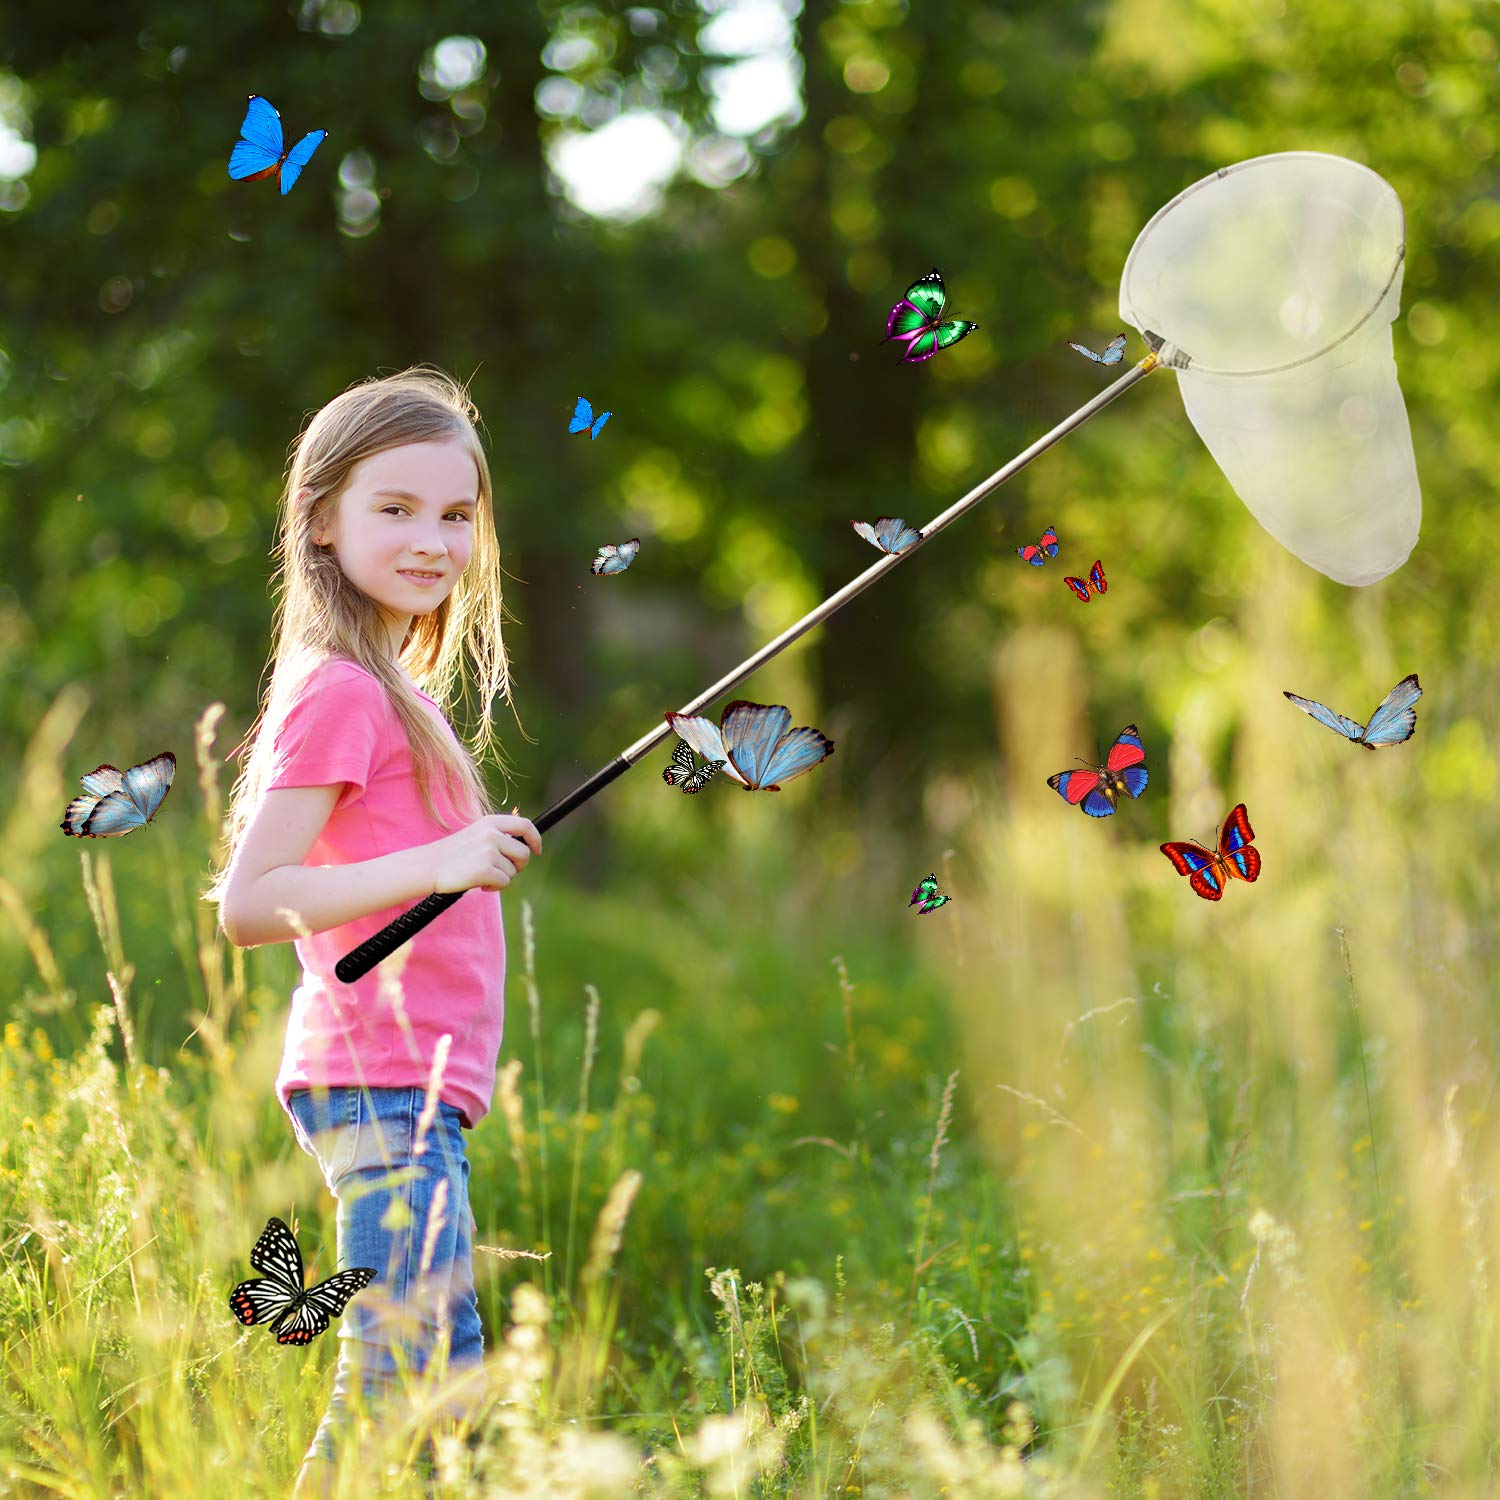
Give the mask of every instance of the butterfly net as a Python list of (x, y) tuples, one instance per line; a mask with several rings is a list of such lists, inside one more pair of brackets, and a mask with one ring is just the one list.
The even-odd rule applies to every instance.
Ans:
[(1310, 151), (1262, 156), (1225, 168), (1188, 188), (1155, 214), (1136, 240), (1121, 276), (1120, 313), (1136, 329), (1162, 340), (1161, 363), (1176, 370), (1187, 414), (1236, 492), (1268, 532), (1305, 563), (1345, 585), (1370, 585), (1399, 568), (1417, 541), (1422, 507), (1410, 433), (1393, 357), (1391, 323), (1399, 311), (1404, 251), (1404, 215), (1395, 190), (1372, 170), (1344, 158)]

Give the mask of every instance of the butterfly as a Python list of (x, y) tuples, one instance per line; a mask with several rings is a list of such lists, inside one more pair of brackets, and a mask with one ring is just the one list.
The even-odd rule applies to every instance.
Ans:
[(575, 412), (569, 423), (569, 434), (576, 434), (592, 428), (590, 435), (592, 440), (596, 440), (612, 413), (608, 411), (604, 412), (595, 420), (592, 406), (586, 398), (581, 396), (576, 399)]
[(882, 551), (899, 555), (921, 539), (921, 530), (906, 526), (902, 519), (883, 516), (878, 518), (873, 527), (868, 523), (861, 521), (850, 521), (855, 532)]
[(1058, 540), (1054, 529), (1049, 526), (1036, 543), (1027, 545), (1017, 549), (1017, 554), (1031, 565), (1037, 567), (1042, 567), (1049, 558), (1055, 558), (1059, 550)]
[(348, 1302), (378, 1274), (374, 1268), (352, 1268), (340, 1272), (313, 1287), (305, 1288), (302, 1256), (292, 1232), (282, 1220), (272, 1216), (249, 1255), (252, 1267), (266, 1274), (262, 1277), (239, 1283), (229, 1295), (229, 1305), (236, 1318), (247, 1326), (273, 1320), (272, 1329), (279, 1344), (305, 1345), (328, 1328), (330, 1319), (341, 1315)]
[(663, 780), (670, 786), (680, 786), (683, 792), (690, 795), (698, 793), (725, 764), (725, 760), (707, 761), (696, 769), (692, 749), (680, 740), (673, 752), (672, 765), (663, 771)]
[(638, 553), (640, 541), (637, 537), (618, 544), (604, 544), (590, 564), (593, 575), (604, 575), (621, 573), (629, 567)]
[(1084, 813), (1093, 817), (1105, 817), (1114, 814), (1119, 793), (1123, 791), (1133, 798), (1138, 798), (1148, 782), (1148, 774), (1144, 765), (1145, 753), (1135, 724), (1124, 728), (1113, 744), (1104, 764), (1081, 771), (1066, 771), (1048, 778), (1048, 784), (1071, 804), (1081, 804)]
[(280, 189), (282, 196), (289, 192), (317, 148), (329, 133), (324, 129), (311, 131), (289, 150), (285, 150), (279, 112), (262, 96), (250, 95), (239, 138), (233, 149), (228, 166), (228, 174), (237, 181), (254, 181), (273, 175), (280, 169)]
[(895, 338), (908, 340), (902, 362), (920, 362), (966, 337), (978, 324), (961, 320), (940, 320), (947, 299), (940, 273), (935, 269), (909, 286), (889, 315), (885, 343)]
[(909, 906), (921, 903), (918, 914), (925, 914), (936, 909), (950, 901), (952, 897), (946, 894), (938, 895), (936, 874), (930, 874), (922, 880), (917, 888), (913, 891)]
[(810, 771), (834, 751), (834, 743), (812, 727), (788, 728), (791, 716), (788, 708), (736, 700), (728, 705), (718, 726), (704, 716), (668, 712), (665, 716), (674, 731), (707, 761), (725, 760), (724, 773), (747, 790), (780, 790), (780, 785)]
[(1231, 811), (1220, 832), (1217, 853), (1196, 842), (1167, 842), (1159, 847), (1180, 874), (1188, 874), (1193, 891), (1204, 899), (1216, 901), (1222, 898), (1226, 876), (1254, 883), (1261, 871), (1261, 855), (1251, 844), (1254, 836), (1243, 804), (1239, 804)]
[(68, 835), (98, 837), (126, 834), (149, 823), (165, 798), (175, 775), (175, 756), (170, 752), (164, 752), (121, 773), (114, 765), (103, 764), (80, 779), (88, 794), (74, 799), (67, 807), (60, 828)]
[(1082, 602), (1089, 602), (1091, 585), (1095, 594), (1102, 595), (1107, 592), (1107, 585), (1101, 562), (1097, 560), (1090, 570), (1088, 581), (1072, 576), (1065, 576), (1063, 581), (1069, 586)]
[(1109, 343), (1102, 354), (1096, 353), (1088, 347), (1069, 341), (1069, 346), (1092, 361), (1108, 366), (1121, 362), (1126, 342), (1126, 336), (1122, 333)]
[(1334, 713), (1322, 704), (1284, 691), (1284, 696), (1319, 722), (1350, 740), (1373, 750), (1401, 743), (1413, 736), (1415, 725), (1415, 711), (1413, 705), (1422, 692), (1416, 674), (1411, 674), (1396, 685), (1379, 705), (1366, 726)]

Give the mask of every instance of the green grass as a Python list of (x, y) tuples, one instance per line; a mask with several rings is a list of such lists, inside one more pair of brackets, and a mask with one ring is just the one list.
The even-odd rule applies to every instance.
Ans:
[[(1048, 630), (1015, 632), (989, 660), (999, 724), (1027, 723), (919, 854), (900, 818), (851, 815), (794, 786), (775, 805), (734, 792), (684, 812), (642, 776), (619, 784), (617, 871), (594, 893), (569, 879), (588, 842), (557, 839), (507, 896), (508, 1015), (494, 1110), (468, 1140), (479, 1243), (547, 1258), (476, 1257), (489, 1380), (472, 1451), (442, 1433), (441, 1456), (509, 1495), (1383, 1495), (1483, 1493), (1494, 1477), (1499, 1385), (1495, 1357), (1494, 862), (1453, 852), (1494, 846), (1494, 795), (1463, 796), (1466, 721), (1449, 695), (1429, 691), (1412, 744), (1377, 756), (1355, 753), (1278, 704), (1281, 675), (1294, 684), (1305, 575), (1274, 557), (1238, 624), (1242, 651), (1206, 697), (1146, 702), (1151, 791), (1104, 825), (1031, 792), (1083, 742), (1079, 665)], [(331, 1261), (334, 1206), (271, 1095), (292, 972), (289, 947), (238, 953), (217, 939), (172, 841), (156, 845), (157, 886), (143, 878), (148, 842), (83, 850), (75, 922), (38, 926), (13, 886), (0, 884), (20, 984), (0, 1050), (0, 1311), (5, 1326), (0, 1471), (26, 1495), (285, 1493), (327, 1400), (335, 1341), (289, 1351), (232, 1321), (224, 1301), (266, 1216), (300, 1217), (303, 1243)], [(1161, 837), (1205, 836), (1236, 799), (1248, 802), (1266, 872), (1216, 905), (1196, 901), (1155, 850)], [(9, 835), (32, 851), (55, 795), (66, 719), (29, 751)], [(352, 1495), (415, 1449), (412, 1426), (384, 1424), (378, 1453), (343, 1476)], [(134, 976), (132, 938), (167, 930), (182, 958), (181, 975)], [(954, 902), (926, 919), (904, 909), (910, 885), (934, 866)], [(199, 844), (216, 828), (215, 762), (205, 758)], [(96, 952), (85, 987), (68, 990), (58, 952)], [(1406, 665), (1373, 650), (1358, 679), (1393, 682)], [(884, 788), (870, 807), (902, 807), (912, 788)]]

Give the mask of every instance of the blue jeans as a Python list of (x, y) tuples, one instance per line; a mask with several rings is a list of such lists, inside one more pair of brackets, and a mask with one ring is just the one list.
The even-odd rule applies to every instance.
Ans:
[[(307, 1454), (331, 1460), (352, 1419), (348, 1402), (358, 1380), (366, 1409), (376, 1411), (400, 1387), (400, 1359), (411, 1374), (421, 1374), (446, 1345), (450, 1372), (481, 1364), (484, 1344), (473, 1279), (469, 1176), (458, 1108), (440, 1101), (423, 1140), (423, 1154), (415, 1156), (417, 1126), (425, 1098), (422, 1088), (335, 1088), (293, 1091), (287, 1100), (299, 1146), (316, 1159), (337, 1205), (337, 1268), (373, 1266), (377, 1277), (353, 1298), (336, 1324), (340, 1350), (332, 1396)], [(426, 1272), (421, 1265), (435, 1195), (446, 1182), (446, 1199)], [(408, 1209), (406, 1227), (385, 1229), (381, 1222), (396, 1198)], [(372, 1186), (407, 1168), (411, 1177), (392, 1185)]]

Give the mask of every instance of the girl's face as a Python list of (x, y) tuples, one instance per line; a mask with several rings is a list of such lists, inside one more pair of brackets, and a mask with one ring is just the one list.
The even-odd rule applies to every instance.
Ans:
[[(451, 594), (473, 550), (479, 480), (476, 466), (466, 447), (457, 440), (412, 443), (372, 455), (356, 464), (340, 497), (334, 527), (316, 541), (331, 544), (343, 573), (378, 605), (391, 630), (392, 658), (397, 658), (414, 616), (429, 613)], [(412, 571), (439, 575), (425, 583), (406, 575)]]

